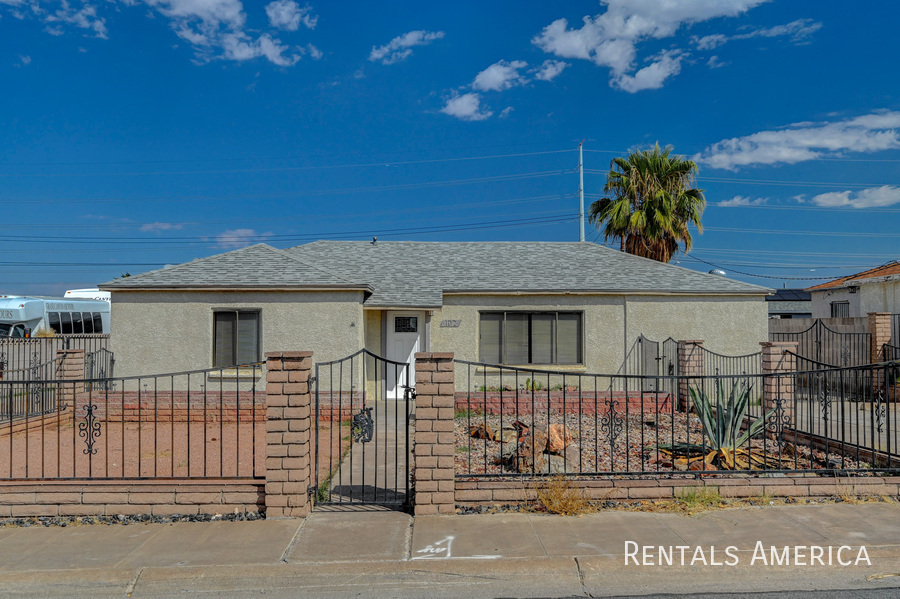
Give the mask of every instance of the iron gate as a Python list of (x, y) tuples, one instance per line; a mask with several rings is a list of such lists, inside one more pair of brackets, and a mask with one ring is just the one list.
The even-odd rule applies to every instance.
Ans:
[(661, 342), (654, 341), (641, 334), (635, 341), (625, 360), (624, 369), (620, 369), (621, 374), (641, 376), (641, 390), (645, 392), (670, 391), (669, 389), (661, 389), (667, 385), (667, 378), (678, 374), (677, 342), (670, 337)]
[(813, 361), (829, 365), (833, 367), (846, 367), (859, 366), (871, 364), (871, 334), (866, 332), (838, 332), (828, 327), (821, 320), (816, 319), (812, 325), (804, 331), (793, 333), (770, 333), (770, 341), (793, 341), (798, 342), (797, 355)]
[(343, 359), (316, 364), (314, 383), (315, 442), (314, 447), (315, 474), (314, 485), (310, 490), (314, 505), (353, 508), (361, 506), (379, 506), (407, 510), (411, 505), (410, 482), (410, 424), (415, 394), (411, 384), (411, 364), (389, 360), (363, 349)]

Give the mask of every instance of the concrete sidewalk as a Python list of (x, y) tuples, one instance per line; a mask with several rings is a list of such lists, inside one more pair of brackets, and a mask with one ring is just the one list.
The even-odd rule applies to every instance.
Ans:
[[(880, 589), (900, 587), (900, 504), (872, 503), (725, 509), (690, 517), (673, 514), (609, 511), (578, 517), (518, 514), (413, 517), (392, 511), (317, 512), (305, 520), (0, 528), (0, 593), (4, 596), (108, 596), (158, 597), (201, 592), (219, 596), (316, 597), (497, 597), (617, 596), (655, 593), (730, 592), (831, 589)], [(773, 565), (771, 547), (800, 546), (798, 564)], [(855, 562), (864, 545), (870, 564), (838, 565), (837, 547), (850, 546), (841, 553), (841, 560)], [(675, 555), (673, 565), (658, 565), (660, 545)], [(811, 546), (823, 547), (824, 564), (810, 565)], [(626, 542), (635, 543), (636, 558), (626, 562)], [(637, 547), (648, 545), (651, 565)], [(684, 565), (678, 557), (679, 546), (686, 546)], [(766, 563), (759, 558), (758, 542), (765, 551)], [(832, 565), (827, 565), (828, 547), (832, 548)], [(716, 565), (728, 560), (737, 565)]]

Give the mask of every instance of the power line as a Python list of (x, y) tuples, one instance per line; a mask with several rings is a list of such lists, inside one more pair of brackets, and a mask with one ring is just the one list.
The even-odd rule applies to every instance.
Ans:
[(432, 159), (405, 161), (384, 161), (365, 163), (329, 165), (318, 165), (231, 169), (180, 171), (161, 171), (127, 172), (121, 173), (113, 172), (91, 173), (0, 173), (0, 177), (74, 177), (97, 176), (135, 176), (228, 174), (301, 171), (352, 168), (405, 166), (412, 165), (457, 162), (555, 154), (572, 152), (569, 150), (555, 150), (549, 151), (481, 156)]

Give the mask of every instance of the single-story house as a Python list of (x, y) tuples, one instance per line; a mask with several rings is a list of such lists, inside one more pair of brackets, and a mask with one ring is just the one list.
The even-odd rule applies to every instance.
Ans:
[(372, 241), (320, 241), (282, 250), (261, 244), (105, 283), (100, 288), (111, 292), (112, 320), (111, 348), (115, 351), (117, 375), (151, 374), (229, 366), (261, 359), (266, 351), (312, 350), (316, 361), (336, 360), (364, 348), (389, 359), (407, 362), (416, 351), (453, 352), (458, 359), (589, 373), (615, 373), (640, 334), (652, 339), (703, 339), (709, 349), (726, 354), (745, 354), (759, 351), (759, 342), (767, 340), (766, 288), (637, 257), (588, 242), (414, 242)]
[(881, 266), (805, 289), (811, 294), (812, 308), (812, 317), (817, 318), (844, 318), (865, 317), (870, 313), (880, 312), (889, 313), (900, 313), (900, 262), (892, 261)]

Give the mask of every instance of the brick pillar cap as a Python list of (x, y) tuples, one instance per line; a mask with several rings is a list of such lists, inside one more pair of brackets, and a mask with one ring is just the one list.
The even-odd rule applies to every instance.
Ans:
[(451, 360), (455, 357), (453, 352), (417, 352), (414, 356), (416, 360), (439, 359)]
[(291, 358), (289, 359), (302, 359), (312, 357), (313, 353), (312, 351), (284, 351), (280, 352), (265, 352), (265, 359)]

